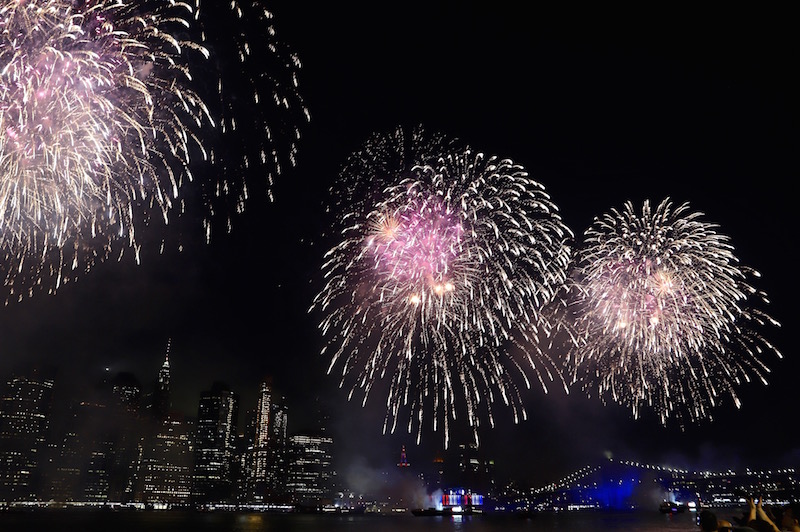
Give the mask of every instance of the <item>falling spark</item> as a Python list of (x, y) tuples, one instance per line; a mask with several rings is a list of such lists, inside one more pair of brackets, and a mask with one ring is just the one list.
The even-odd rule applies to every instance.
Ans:
[[(201, 0), (198, 11), (199, 24), (203, 29), (202, 42), (210, 51), (211, 58), (203, 74), (207, 79), (204, 94), (218, 126), (206, 136), (219, 180), (216, 187), (205, 199), (215, 205), (220, 204), (206, 220), (210, 232), (211, 225), (223, 225), (230, 230), (234, 223), (232, 215), (243, 211), (248, 200), (255, 194), (263, 194), (273, 202), (278, 177), (296, 164), (303, 127), (310, 121), (310, 113), (299, 90), (299, 76), (302, 66), (299, 56), (279, 36), (272, 12), (259, 0), (246, 2)], [(216, 217), (224, 217), (224, 222), (213, 222)]]

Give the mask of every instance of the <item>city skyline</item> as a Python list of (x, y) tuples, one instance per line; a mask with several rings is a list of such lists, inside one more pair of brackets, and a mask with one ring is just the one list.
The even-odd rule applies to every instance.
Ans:
[(475, 444), (460, 444), (447, 455), (412, 465), (402, 445), (397, 464), (388, 464), (372, 474), (341, 475), (336, 471), (336, 443), (321, 424), (318, 430), (287, 434), (287, 408), (268, 380), (259, 387), (258, 410), (247, 414), (243, 432), (237, 432), (238, 395), (220, 382), (200, 394), (197, 417), (191, 418), (163, 409), (169, 402), (169, 364), (166, 358), (155, 387), (148, 394), (133, 380), (119, 377), (104, 383), (105, 394), (91, 402), (74, 400), (66, 411), (53, 408), (53, 379), (15, 377), (3, 383), (0, 395), (0, 506), (79, 507), (83, 506), (167, 509), (209, 509), (280, 511), (375, 511), (383, 513), (455, 505), (464, 499), (488, 512), (529, 511), (592, 508), (616, 509), (645, 508), (671, 503), (674, 512), (702, 506), (735, 507), (754, 494), (773, 504), (797, 499), (799, 487), (796, 468), (690, 470), (609, 457), (587, 464), (544, 485), (531, 484), (523, 476), (499, 477), (496, 460)]
[[(159, 411), (163, 415), (176, 415), (193, 423), (197, 421), (203, 398), (216, 389), (228, 390), (237, 397), (238, 421), (234, 426), (240, 437), (252, 432), (254, 425), (248, 425), (247, 414), (257, 424), (262, 408), (270, 409), (270, 402), (262, 407), (262, 395), (265, 383), (269, 383), (269, 393), (276, 397), (291, 421), (288, 425), (283, 422), (287, 434), (329, 433), (336, 439), (341, 452), (337, 453), (335, 463), (343, 479), (357, 479), (354, 483), (372, 486), (385, 482), (384, 476), (395, 468), (394, 459), (413, 461), (416, 467), (426, 469), (444, 456), (454, 455), (459, 447), (472, 444), (471, 433), (462, 430), (459, 437), (447, 450), (438, 445), (416, 445), (410, 434), (383, 435), (381, 445), (352, 444), (347, 438), (353, 415), (359, 412), (349, 407), (352, 403), (341, 399), (338, 408), (320, 402), (322, 396), (312, 395), (292, 404), (282, 392), (281, 382), (275, 383), (272, 375), (265, 375), (253, 389), (233, 389), (222, 376), (206, 384), (195, 383), (188, 387), (185, 379), (174, 373), (175, 357), (172, 340), (168, 338), (160, 363), (150, 379), (135, 375), (135, 382), (141, 393), (138, 397), (137, 409)], [(506, 452), (515, 445), (497, 446), (484, 444), (480, 452), (494, 463), (500, 480), (527, 483), (536, 488), (556, 482), (571, 471), (568, 467), (548, 468), (546, 457), (526, 462), (526, 455)], [(57, 370), (22, 372), (6, 376), (28, 378), (50, 374), (50, 390), (60, 408), (54, 409), (53, 416), (67, 414), (70, 405), (86, 404), (91, 405), (110, 399), (112, 388), (135, 373), (127, 370), (115, 373), (109, 367), (97, 368), (96, 380), (82, 390), (59, 386)], [(684, 471), (725, 471), (733, 469), (777, 469), (794, 466), (793, 455), (772, 457), (758, 461), (743, 460), (734, 454), (715, 455), (715, 448), (706, 448), (696, 461), (679, 454), (665, 455), (644, 467)], [(639, 447), (632, 445), (619, 452), (609, 449), (583, 459), (589, 461), (613, 459), (635, 463), (642, 454)], [(181, 401), (164, 403), (163, 388), (164, 378), (168, 389), (177, 382), (184, 388)], [(578, 468), (587, 462), (572, 461)], [(373, 413), (380, 414), (380, 407), (373, 406)], [(412, 459), (407, 458), (406, 446), (410, 451)], [(194, 396), (185, 389), (194, 389)], [(55, 417), (55, 423), (64, 421)]]
[(198, 395), (197, 409), (192, 416), (174, 409), (171, 400), (169, 346), (153, 386), (143, 386), (129, 371), (110, 376), (72, 397), (55, 395), (57, 376), (38, 370), (27, 376), (13, 375), (0, 384), (0, 504), (42, 503), (90, 505), (125, 504), (161, 508), (200, 508), (215, 505), (287, 508), (291, 505), (319, 505), (335, 498), (336, 476), (330, 459), (334, 440), (325, 433), (325, 419), (319, 418), (315, 427), (288, 433), (286, 400), (273, 390), (270, 378), (260, 382), (257, 409), (246, 411), (241, 428), (239, 424), (239, 396), (219, 380)]
[[(101, 264), (51, 295), (40, 293), (0, 308), (0, 376), (37, 367), (58, 366), (65, 391), (89, 388), (106, 373), (134, 372), (145, 387), (156, 379), (169, 340), (175, 406), (191, 415), (201, 392), (220, 379), (241, 395), (241, 403), (255, 406), (260, 380), (271, 375), (291, 406), (290, 416), (307, 417), (318, 396), (339, 416), (333, 433), (350, 462), (367, 470), (396, 457), (402, 444), (410, 457), (439, 453), (442, 432), (425, 431), (419, 444), (401, 425), (393, 436), (382, 434), (386, 405), (378, 392), (362, 407), (358, 394), (349, 401), (336, 373), (330, 376), (317, 314), (307, 312), (319, 287), (323, 256), (332, 241), (326, 195), (347, 157), (374, 133), (418, 125), (459, 138), (483, 152), (513, 159), (543, 184), (578, 239), (595, 217), (628, 201), (686, 200), (729, 236), (740, 261), (762, 273), (758, 286), (770, 297), (769, 313), (784, 326), (765, 332), (785, 358), (765, 356), (769, 385), (745, 381), (738, 387), (741, 409), (724, 400), (712, 410), (713, 417), (686, 427), (664, 426), (649, 412), (634, 420), (630, 410), (559, 389), (521, 391), (529, 418), (515, 425), (508, 411), (497, 409), (494, 428), (481, 424), (481, 444), (491, 453), (517, 457), (517, 468), (542, 485), (605, 454), (695, 469), (717, 466), (776, 466), (800, 462), (800, 445), (783, 417), (799, 407), (796, 390), (800, 368), (793, 331), (797, 285), (791, 264), (794, 199), (797, 84), (787, 67), (798, 52), (785, 16), (729, 10), (716, 14), (665, 12), (671, 26), (639, 13), (631, 24), (609, 12), (562, 13), (511, 5), (494, 7), (418, 2), (388, 8), (353, 4), (316, 6), (311, 14), (295, 2), (276, 2), (272, 7), (277, 35), (296, 51), (302, 64), (297, 82), (312, 117), (298, 144), (297, 165), (276, 178), (273, 202), (253, 193), (242, 214), (234, 216), (230, 234), (221, 226), (206, 245), (198, 219), (171, 220), (167, 236), (147, 227), (136, 239), (142, 244), (141, 265), (130, 254)], [(454, 442), (470, 441), (469, 427), (459, 418)]]

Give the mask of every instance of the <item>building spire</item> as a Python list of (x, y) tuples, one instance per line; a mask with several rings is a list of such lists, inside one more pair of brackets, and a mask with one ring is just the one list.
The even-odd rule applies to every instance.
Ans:
[(165, 356), (165, 360), (162, 366), (162, 368), (170, 369), (169, 368), (169, 355), (171, 344), (171, 337), (168, 339)]
[(169, 353), (171, 345), (171, 337), (167, 343), (167, 347), (164, 362), (158, 373), (158, 380), (154, 394), (153, 406), (156, 417), (164, 419), (169, 414), (171, 409), (170, 390), (170, 374)]

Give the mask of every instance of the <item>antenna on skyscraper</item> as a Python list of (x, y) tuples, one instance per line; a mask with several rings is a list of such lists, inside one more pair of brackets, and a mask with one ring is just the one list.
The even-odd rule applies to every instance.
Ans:
[(169, 367), (169, 355), (171, 344), (171, 337), (169, 337), (167, 343), (165, 357), (164, 367)]

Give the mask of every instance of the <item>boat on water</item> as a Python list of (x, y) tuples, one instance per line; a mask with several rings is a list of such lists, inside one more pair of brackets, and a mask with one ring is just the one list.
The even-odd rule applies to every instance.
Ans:
[(663, 501), (658, 508), (661, 513), (681, 513), (685, 512), (687, 508), (686, 504), (668, 501)]

